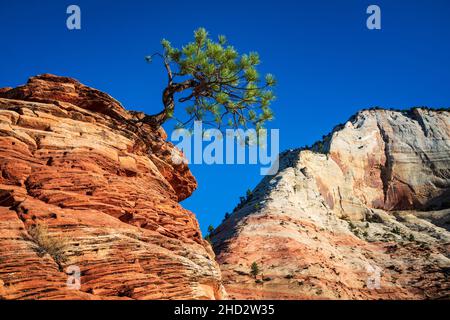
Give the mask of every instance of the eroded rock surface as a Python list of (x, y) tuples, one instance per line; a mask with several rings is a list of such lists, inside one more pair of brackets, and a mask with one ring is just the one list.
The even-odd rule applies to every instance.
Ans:
[[(138, 120), (144, 115), (126, 111), (118, 102), (106, 94), (83, 85), (76, 80), (50, 75), (42, 75), (30, 79), (26, 85), (13, 89), (7, 88), (0, 91), (0, 298), (13, 299), (217, 299), (225, 297), (219, 270), (210, 245), (203, 240), (195, 216), (177, 203), (189, 196), (196, 187), (196, 181), (185, 164), (177, 165), (171, 162), (172, 144), (165, 142), (166, 136), (162, 130), (156, 132)], [(68, 266), (78, 266), (81, 272), (81, 290), (70, 290), (66, 284)], [(46, 232), (35, 233), (36, 225)]]
[[(401, 299), (450, 298), (450, 112), (424, 109), (414, 109), (409, 111), (366, 110), (360, 112), (344, 125), (338, 127), (321, 142), (315, 144), (312, 150), (291, 150), (280, 155), (281, 169), (277, 175), (264, 178), (246, 202), (241, 205), (215, 230), (213, 242), (222, 271), (225, 287), (231, 298), (258, 299)], [(262, 272), (255, 279), (250, 273), (252, 262), (257, 263)]]

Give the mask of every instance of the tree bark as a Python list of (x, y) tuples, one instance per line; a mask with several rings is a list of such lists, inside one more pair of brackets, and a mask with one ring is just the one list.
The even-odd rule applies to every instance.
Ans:
[(168, 120), (173, 113), (175, 109), (175, 102), (174, 98), (175, 94), (191, 88), (194, 88), (200, 84), (194, 79), (190, 79), (180, 83), (171, 84), (165, 89), (163, 93), (162, 100), (164, 106), (164, 110), (163, 110), (157, 114), (151, 115), (146, 115), (141, 121), (155, 128), (159, 128), (164, 122)]

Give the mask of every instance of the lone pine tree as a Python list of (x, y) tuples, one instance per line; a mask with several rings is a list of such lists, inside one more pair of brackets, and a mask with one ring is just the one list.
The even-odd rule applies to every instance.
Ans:
[(255, 52), (240, 55), (233, 46), (227, 44), (226, 36), (219, 36), (217, 41), (212, 40), (204, 28), (199, 28), (194, 33), (194, 41), (185, 45), (180, 49), (173, 47), (169, 40), (162, 39), (163, 52), (154, 54), (145, 58), (150, 63), (156, 55), (161, 57), (168, 75), (168, 83), (163, 92), (162, 100), (164, 108), (161, 112), (155, 115), (145, 117), (143, 121), (155, 127), (159, 127), (170, 118), (174, 118), (176, 103), (175, 95), (180, 94), (177, 103), (183, 104), (188, 117), (184, 120), (175, 119), (177, 128), (191, 128), (195, 121), (201, 121), (206, 125), (220, 129), (224, 127), (236, 128), (240, 127), (262, 129), (265, 122), (274, 118), (270, 105), (275, 98), (271, 89), (276, 83), (273, 74), (267, 74), (262, 80), (256, 68), (260, 63), (259, 55)]
[(251, 270), (250, 269), (250, 273), (256, 280), (257, 275), (260, 273), (260, 269), (257, 263), (255, 262), (253, 262), (250, 268)]

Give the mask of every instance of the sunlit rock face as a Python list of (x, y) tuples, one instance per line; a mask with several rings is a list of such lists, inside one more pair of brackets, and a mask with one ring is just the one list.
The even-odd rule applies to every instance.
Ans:
[[(245, 203), (241, 205), (215, 230), (213, 243), (222, 271), (225, 287), (231, 298), (260, 299), (403, 299), (450, 298), (450, 232), (450, 114), (448, 110), (435, 111), (423, 108), (408, 111), (368, 110), (359, 112), (345, 124), (337, 126), (332, 133), (308, 150), (290, 150), (280, 156), (281, 170), (274, 176), (264, 178)], [(258, 264), (260, 272), (255, 278), (250, 272), (253, 261)]]
[[(13, 89), (0, 89), (0, 298), (9, 299), (220, 299), (226, 296), (221, 283), (221, 274), (210, 245), (203, 240), (195, 216), (177, 203), (190, 196), (198, 184), (185, 164), (172, 164), (171, 154), (174, 147), (165, 141), (166, 136), (162, 129), (156, 131), (140, 121), (142, 114), (126, 111), (121, 104), (106, 94), (86, 86), (73, 79), (48, 75), (30, 78), (26, 85)], [(68, 266), (80, 267), (82, 287), (78, 290), (66, 287)], [(42, 238), (49, 240), (59, 250), (51, 250)], [(41, 226), (45, 233), (35, 234), (36, 226)]]

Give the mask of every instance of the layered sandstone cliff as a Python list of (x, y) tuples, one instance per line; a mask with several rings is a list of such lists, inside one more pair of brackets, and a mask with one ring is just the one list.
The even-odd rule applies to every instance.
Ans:
[[(310, 150), (291, 150), (280, 155), (280, 171), (274, 176), (264, 178), (250, 197), (235, 210), (214, 232), (212, 239), (222, 271), (225, 287), (231, 298), (310, 299), (395, 299), (450, 298), (450, 112), (414, 109), (409, 111), (367, 110), (360, 112), (344, 125), (338, 127)], [(253, 261), (257, 263), (261, 271), (255, 279), (250, 272)]]
[[(189, 196), (196, 187), (196, 181), (184, 164), (173, 164), (171, 160), (172, 144), (165, 142), (166, 136), (162, 130), (156, 131), (139, 121), (144, 115), (127, 111), (115, 100), (106, 94), (83, 85), (73, 79), (48, 75), (30, 78), (26, 86), (0, 89), (0, 298), (17, 299), (219, 299), (225, 296), (221, 283), (220, 272), (210, 245), (203, 240), (195, 216), (177, 203)], [(81, 272), (81, 287), (78, 291), (66, 286), (68, 266), (78, 267)]]

